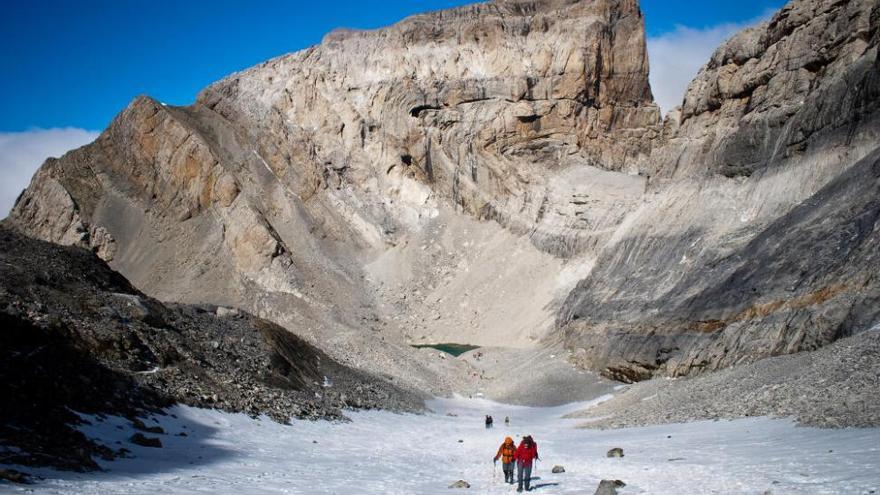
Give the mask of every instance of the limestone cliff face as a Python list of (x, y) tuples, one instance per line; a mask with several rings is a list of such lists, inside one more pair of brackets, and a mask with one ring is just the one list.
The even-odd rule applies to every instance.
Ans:
[(766, 356), (812, 349), (867, 327), (878, 317), (876, 269), (877, 217), (877, 151), (880, 128), (880, 63), (878, 57), (880, 6), (874, 1), (823, 1), (792, 1), (765, 24), (742, 32), (721, 46), (689, 87), (682, 106), (669, 119), (645, 169), (653, 175), (645, 205), (633, 212), (600, 256), (593, 271), (569, 296), (557, 322), (581, 361), (619, 378), (640, 379), (656, 373), (682, 374), (725, 366)]
[(767, 22), (739, 33), (719, 47), (689, 87), (680, 108), (668, 124), (666, 133), (673, 136), (669, 143), (656, 148), (649, 168), (654, 175), (666, 177), (684, 177), (706, 172), (732, 177), (748, 177), (765, 169), (779, 166), (821, 147), (835, 144), (835, 130), (852, 139), (878, 109), (876, 59), (878, 8), (876, 1), (866, 0), (851, 1), (816, 0), (791, 2)]
[[(497, 1), (412, 18), (386, 29), (364, 32), (342, 31), (329, 34), (321, 45), (230, 76), (202, 92), (198, 105), (245, 129), (275, 175), (304, 198), (310, 198), (320, 187), (343, 191), (327, 194), (356, 207), (372, 227), (364, 236), (375, 241), (393, 239), (393, 233), (405, 227), (412, 212), (391, 205), (391, 201), (408, 202), (400, 184), (412, 179), (428, 185), (435, 197), (456, 205), (473, 216), (495, 219), (521, 233), (533, 232), (544, 249), (570, 254), (583, 236), (592, 238), (596, 229), (562, 198), (573, 189), (550, 183), (560, 170), (587, 165), (607, 170), (634, 170), (636, 159), (646, 154), (659, 124), (659, 111), (651, 97), (642, 15), (635, 1)], [(613, 224), (618, 218), (596, 220)]]
[[(239, 305), (309, 338), (344, 362), (400, 377), (410, 386), (437, 392), (447, 386), (436, 377), (458, 372), (448, 363), (427, 363), (403, 345), (421, 333), (492, 344), (513, 326), (509, 341), (562, 338), (583, 365), (632, 380), (660, 373), (679, 374), (821, 345), (860, 328), (872, 317), (875, 259), (868, 248), (876, 237), (873, 151), (878, 140), (878, 6), (873, 1), (794, 0), (766, 24), (737, 35), (720, 48), (691, 85), (681, 108), (663, 122), (650, 93), (643, 18), (635, 0), (501, 0), (408, 18), (384, 30), (331, 32), (320, 45), (272, 60), (210, 85), (190, 107), (166, 107), (146, 97), (135, 100), (94, 143), (44, 164), (14, 209), (8, 222), (31, 235), (56, 242), (90, 246), (141, 289), (161, 299)], [(534, 253), (519, 245), (505, 254), (494, 224), (531, 241)], [(505, 291), (515, 282), (517, 265), (528, 282), (510, 292), (542, 290), (533, 297), (517, 298)], [(481, 315), (518, 315), (501, 327)]]

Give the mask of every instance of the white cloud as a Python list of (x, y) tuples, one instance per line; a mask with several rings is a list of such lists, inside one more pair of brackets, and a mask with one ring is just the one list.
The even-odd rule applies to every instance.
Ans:
[(11, 209), (17, 197), (29, 183), (32, 176), (40, 165), (49, 157), (59, 157), (68, 151), (93, 141), (100, 133), (77, 128), (54, 128), (50, 129), (37, 129), (20, 132), (0, 132), (0, 202), (0, 217), (5, 217)]
[(654, 37), (650, 37), (647, 41), (650, 66), (650, 81), (656, 102), (664, 113), (681, 104), (687, 87), (699, 70), (709, 59), (712, 54), (722, 43), (741, 30), (759, 23), (769, 18), (775, 11), (769, 10), (762, 15), (750, 21), (742, 23), (725, 23), (706, 28), (698, 29), (679, 25), (673, 31)]

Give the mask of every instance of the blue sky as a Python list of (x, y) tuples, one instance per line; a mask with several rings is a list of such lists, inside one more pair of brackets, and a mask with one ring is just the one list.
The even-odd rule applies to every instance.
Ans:
[[(1, 0), (0, 5), (0, 185), (0, 217), (4, 216), (41, 161), (91, 141), (133, 97), (145, 93), (171, 105), (190, 104), (199, 90), (215, 80), (268, 59), (318, 43), (324, 34), (336, 27), (371, 28), (385, 26), (411, 14), (470, 3), (462, 0), (427, 0), (389, 1), (337, 0), (333, 2), (282, 0)], [(665, 111), (678, 104), (688, 82), (723, 38), (769, 15), (785, 3), (780, 0), (641, 0), (648, 35), (652, 85), (657, 101)]]
[[(468, 3), (460, 0), (418, 0), (391, 2), (371, 2), (343, 0), (332, 2), (197, 0), (54, 0), (4, 0), (0, 17), (0, 60), (4, 75), (0, 81), (0, 132), (68, 126), (99, 130), (137, 94), (148, 94), (171, 104), (189, 104), (199, 89), (231, 72), (239, 70), (275, 56), (317, 44), (325, 33), (335, 27), (376, 28), (396, 21), (410, 14)], [(770, 0), (731, 1), (727, 0), (642, 0), (649, 36), (658, 36), (675, 30), (677, 25), (701, 30), (724, 23), (745, 23), (782, 3)]]

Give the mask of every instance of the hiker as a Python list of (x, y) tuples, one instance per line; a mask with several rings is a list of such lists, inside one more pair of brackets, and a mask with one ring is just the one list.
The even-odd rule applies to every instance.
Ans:
[(485, 421), (485, 425), (487, 429), (492, 428), (493, 424), (493, 419), (490, 415), (486, 415)]
[(502, 461), (502, 468), (505, 478), (505, 483), (512, 484), (514, 483), (514, 458), (516, 450), (516, 446), (512, 438), (508, 436), (504, 440), (497, 452), (493, 462), (497, 463), (500, 457)]
[(525, 484), (525, 491), (530, 491), (530, 481), (533, 461), (540, 459), (538, 454), (537, 445), (529, 434), (523, 438), (514, 455), (517, 466), (517, 479), (518, 485), (517, 492), (522, 492)]
[(505, 426), (509, 426), (510, 424), (510, 418), (507, 416), (506, 415), (504, 420)]

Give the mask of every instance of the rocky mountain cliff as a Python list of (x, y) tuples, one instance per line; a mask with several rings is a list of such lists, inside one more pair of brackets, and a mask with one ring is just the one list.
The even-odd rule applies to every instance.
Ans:
[(793, 1), (765, 23), (738, 34), (721, 46), (688, 88), (682, 107), (665, 122), (664, 133), (648, 160), (654, 175), (643, 204), (627, 217), (627, 225), (616, 232), (617, 238), (603, 249), (591, 274), (570, 293), (557, 323), (565, 330), (568, 347), (577, 349), (582, 361), (620, 379), (642, 379), (659, 372), (676, 375), (721, 367), (768, 356), (810, 350), (869, 327), (879, 319), (876, 245), (878, 241), (878, 133), (880, 129), (880, 62), (878, 58), (880, 7), (876, 2)]
[(95, 143), (44, 164), (14, 208), (7, 223), (33, 237), (91, 248), (147, 293), (162, 300), (238, 306), (285, 326), (343, 361), (433, 393), (450, 392), (469, 370), (408, 348), (407, 343), (442, 340), (501, 346), (565, 345), (580, 364), (629, 381), (659, 373), (682, 374), (817, 347), (868, 327), (877, 316), (877, 244), (878, 32), (880, 9), (875, 1), (794, 0), (768, 22), (741, 33), (720, 47), (691, 85), (682, 105), (663, 121), (650, 93), (643, 18), (635, 0), (502, 0), (412, 17), (383, 30), (331, 32), (320, 45), (266, 62), (208, 86), (190, 107), (171, 107), (142, 96), (121, 113)]

